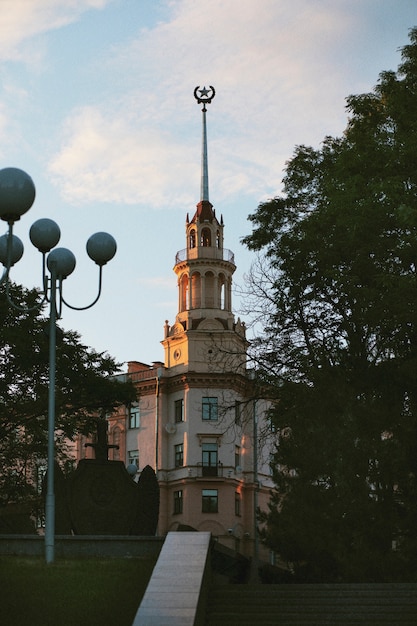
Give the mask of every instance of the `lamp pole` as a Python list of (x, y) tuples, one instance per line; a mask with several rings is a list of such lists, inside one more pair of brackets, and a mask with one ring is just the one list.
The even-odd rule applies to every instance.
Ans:
[(88, 256), (99, 266), (99, 277), (98, 294), (92, 303), (82, 307), (71, 306), (63, 297), (63, 281), (75, 270), (76, 260), (72, 252), (65, 248), (55, 248), (60, 238), (60, 228), (54, 221), (47, 218), (37, 220), (30, 228), (30, 237), (32, 244), (42, 253), (42, 275), (43, 287), (41, 302), (29, 309), (13, 303), (10, 291), (10, 269), (22, 257), (24, 249), (21, 241), (13, 232), (14, 223), (31, 208), (35, 198), (35, 187), (31, 178), (22, 170), (15, 168), (0, 169), (0, 219), (8, 223), (8, 232), (0, 237), (0, 261), (4, 267), (0, 282), (5, 285), (6, 296), (10, 305), (16, 309), (25, 311), (40, 309), (47, 301), (49, 305), (49, 364), (47, 458), (47, 489), (45, 513), (45, 556), (47, 564), (55, 561), (55, 504), (54, 481), (55, 439), (55, 388), (56, 366), (56, 321), (61, 318), (63, 305), (75, 310), (85, 310), (91, 308), (100, 298), (102, 286), (102, 267), (115, 256), (117, 246), (114, 238), (107, 233), (102, 232), (96, 233), (88, 239), (86, 247)]
[(49, 326), (49, 376), (48, 399), (48, 436), (47, 459), (47, 490), (45, 506), (45, 558), (47, 563), (54, 562), (55, 542), (55, 496), (54, 483), (55, 471), (54, 464), (55, 452), (54, 448), (55, 430), (55, 388), (56, 366), (56, 269), (53, 267), (50, 274), (50, 303)]

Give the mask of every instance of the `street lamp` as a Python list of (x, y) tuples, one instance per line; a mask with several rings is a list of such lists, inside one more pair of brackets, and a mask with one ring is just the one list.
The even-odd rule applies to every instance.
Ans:
[[(72, 306), (63, 297), (63, 281), (75, 270), (76, 260), (74, 254), (66, 248), (56, 248), (60, 238), (60, 228), (52, 219), (38, 219), (30, 228), (30, 240), (42, 255), (42, 301), (32, 308), (41, 308), (45, 302), (49, 302), (49, 366), (47, 480), (45, 531), (45, 555), (47, 564), (54, 562), (55, 541), (54, 451), (55, 427), (55, 383), (56, 361), (56, 321), (61, 318), (63, 305), (75, 310), (85, 310), (91, 308), (100, 298), (102, 286), (102, 267), (115, 256), (117, 246), (113, 236), (103, 232), (96, 233), (89, 238), (86, 245), (87, 254), (99, 267), (99, 277), (98, 294), (92, 303), (83, 307)], [(0, 284), (5, 284), (6, 296), (10, 305), (19, 310), (30, 310), (13, 303), (10, 293), (10, 280), (9, 275), (11, 267), (21, 259), (24, 249), (21, 241), (13, 232), (13, 226), (31, 207), (35, 199), (35, 186), (29, 175), (17, 168), (0, 169), (0, 219), (8, 223), (8, 232), (0, 237), (0, 262), (5, 266), (0, 280)]]

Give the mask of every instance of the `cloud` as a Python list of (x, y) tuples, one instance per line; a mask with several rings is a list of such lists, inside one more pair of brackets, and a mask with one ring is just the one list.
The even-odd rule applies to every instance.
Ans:
[(144, 204), (148, 209), (166, 205), (167, 199), (172, 196), (176, 198), (175, 205), (190, 201), (189, 191), (184, 191), (187, 175), (191, 170), (193, 178), (198, 177), (198, 171), (186, 146), (179, 146), (168, 133), (163, 133), (157, 128), (139, 123), (139, 127), (134, 128), (119, 115), (105, 114), (96, 107), (86, 107), (76, 111), (66, 123), (62, 148), (50, 161), (48, 169), (53, 182), (59, 185), (66, 200), (76, 204), (82, 204), (97, 201), (104, 203), (131, 204)]
[(15, 59), (29, 61), (34, 53), (33, 47), (30, 52), (22, 44), (33, 37), (51, 30), (55, 30), (75, 21), (86, 11), (93, 9), (101, 9), (111, 0), (2, 0), (0, 15), (0, 61)]
[(247, 193), (258, 197), (278, 191), (285, 161), (291, 156), (295, 144), (318, 144), (326, 134), (340, 134), (345, 124), (344, 98), (351, 92), (346, 73), (340, 71), (360, 16), (358, 0), (336, 3), (331, 0), (296, 0), (290, 2), (239, 0), (216, 0), (203, 3), (192, 0), (168, 1), (166, 18), (151, 29), (142, 29), (133, 41), (112, 50), (94, 66), (103, 72), (103, 83), (124, 94), (116, 101), (106, 89), (105, 97), (98, 93), (95, 105), (74, 110), (65, 123), (59, 151), (50, 158), (49, 172), (65, 197), (75, 204), (96, 201), (141, 204), (149, 208), (166, 207), (167, 197), (175, 207), (194, 200), (190, 195), (190, 181), (198, 180), (200, 121), (192, 93), (196, 84), (214, 84), (218, 93), (209, 111), (209, 147), (210, 177), (214, 180), (223, 201)]

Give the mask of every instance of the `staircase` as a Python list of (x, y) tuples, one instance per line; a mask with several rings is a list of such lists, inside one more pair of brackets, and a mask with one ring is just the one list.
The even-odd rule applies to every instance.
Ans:
[(330, 625), (335, 626), (341, 624), (352, 626), (360, 625), (417, 626), (417, 584), (361, 584), (247, 585), (243, 585), (212, 586), (208, 597), (206, 626), (255, 626), (302, 625), (315, 626)]

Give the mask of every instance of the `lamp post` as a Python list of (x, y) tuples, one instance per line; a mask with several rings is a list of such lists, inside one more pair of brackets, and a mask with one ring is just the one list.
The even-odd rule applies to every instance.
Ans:
[[(29, 235), (32, 243), (42, 254), (42, 300), (33, 308), (41, 308), (45, 302), (49, 303), (49, 378), (48, 403), (47, 488), (45, 518), (45, 556), (47, 564), (54, 562), (55, 542), (55, 497), (54, 490), (55, 400), (56, 348), (56, 321), (61, 318), (63, 305), (75, 310), (85, 310), (91, 308), (100, 298), (102, 286), (102, 267), (116, 255), (117, 243), (111, 235), (102, 232), (96, 233), (88, 239), (86, 246), (88, 256), (99, 266), (99, 277), (98, 294), (92, 303), (82, 307), (71, 306), (63, 297), (63, 281), (75, 270), (76, 260), (74, 254), (66, 248), (56, 248), (60, 238), (60, 227), (51, 219), (38, 219), (31, 227)], [(10, 305), (19, 310), (30, 310), (13, 303), (10, 293), (10, 269), (22, 257), (24, 248), (21, 241), (13, 232), (14, 223), (30, 209), (35, 199), (35, 187), (31, 178), (22, 170), (15, 168), (0, 169), (0, 219), (8, 223), (8, 232), (0, 237), (0, 261), (4, 267), (0, 282), (5, 285), (6, 296)]]

